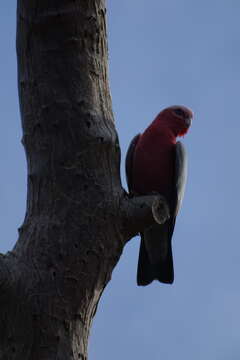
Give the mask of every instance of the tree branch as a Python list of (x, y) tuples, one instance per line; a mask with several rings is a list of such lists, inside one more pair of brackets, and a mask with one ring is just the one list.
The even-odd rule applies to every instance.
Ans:
[(10, 282), (10, 274), (8, 270), (8, 267), (6, 263), (6, 256), (2, 254), (0, 254), (0, 297), (2, 293), (6, 291), (5, 290)]
[(126, 235), (127, 241), (140, 232), (141, 232), (146, 228), (150, 226), (155, 222), (162, 224), (170, 217), (168, 205), (164, 197), (160, 195), (155, 194), (153, 195), (139, 196), (133, 197), (125, 196), (122, 202), (121, 209), (122, 211), (123, 231)]

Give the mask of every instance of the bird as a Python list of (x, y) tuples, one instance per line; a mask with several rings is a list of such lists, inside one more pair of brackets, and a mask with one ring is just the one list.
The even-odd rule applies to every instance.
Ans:
[(176, 105), (165, 108), (161, 111), (143, 133), (135, 136), (131, 142), (128, 149), (125, 163), (127, 183), (130, 194), (137, 195), (147, 195), (157, 193), (161, 194), (166, 200), (169, 207), (170, 217), (164, 224), (158, 224), (157, 222), (140, 233), (141, 239), (138, 262), (137, 275), (137, 285), (142, 286), (150, 284), (153, 280), (157, 280), (162, 283), (168, 284), (172, 284), (174, 280), (174, 274), (172, 248), (172, 238), (175, 225), (176, 217), (180, 208), (184, 194), (187, 175), (187, 155), (183, 144), (177, 138), (185, 135), (188, 131), (191, 125), (193, 117), (193, 113), (191, 109), (181, 105)]

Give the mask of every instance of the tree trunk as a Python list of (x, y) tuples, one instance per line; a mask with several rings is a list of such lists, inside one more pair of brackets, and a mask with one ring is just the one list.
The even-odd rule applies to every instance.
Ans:
[(128, 240), (153, 222), (152, 205), (158, 204), (163, 221), (167, 216), (167, 208), (162, 196), (130, 197), (121, 186), (119, 170), (120, 166), (120, 150), (116, 131), (114, 125), (108, 81), (105, 6), (105, 0), (18, 0), (17, 25), (18, 82), (23, 133), (23, 143), (26, 153), (28, 169), (28, 188), (26, 217), (19, 231), (19, 238), (12, 252), (0, 256), (0, 360), (53, 360), (87, 359), (87, 346), (89, 330), (100, 297), (122, 252), (123, 247)]

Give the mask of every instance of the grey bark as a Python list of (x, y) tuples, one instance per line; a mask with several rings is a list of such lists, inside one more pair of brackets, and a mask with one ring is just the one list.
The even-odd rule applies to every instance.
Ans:
[(122, 187), (120, 179), (120, 152), (117, 134), (114, 125), (108, 81), (105, 6), (105, 0), (18, 0), (17, 27), (18, 82), (24, 145), (28, 168), (28, 182), (27, 205), (25, 220), (19, 231), (19, 238), (13, 250), (0, 258), (0, 360), (52, 360), (87, 359), (87, 345), (89, 332), (99, 299), (106, 285), (127, 241), (154, 221), (151, 204), (159, 204), (159, 215), (163, 222), (168, 215), (166, 203), (160, 196), (130, 197)]

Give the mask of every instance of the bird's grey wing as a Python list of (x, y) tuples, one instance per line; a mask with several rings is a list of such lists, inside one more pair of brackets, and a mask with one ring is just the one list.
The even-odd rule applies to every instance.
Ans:
[(175, 169), (175, 179), (174, 183), (176, 192), (176, 199), (175, 206), (174, 217), (176, 217), (181, 206), (184, 195), (186, 182), (187, 178), (187, 154), (183, 144), (179, 141), (176, 144), (176, 148)]
[(127, 183), (129, 191), (130, 193), (133, 189), (134, 191), (133, 186), (132, 172), (133, 166), (133, 159), (135, 148), (140, 136), (140, 134), (137, 134), (132, 140), (128, 148), (128, 149), (125, 162), (125, 166)]

